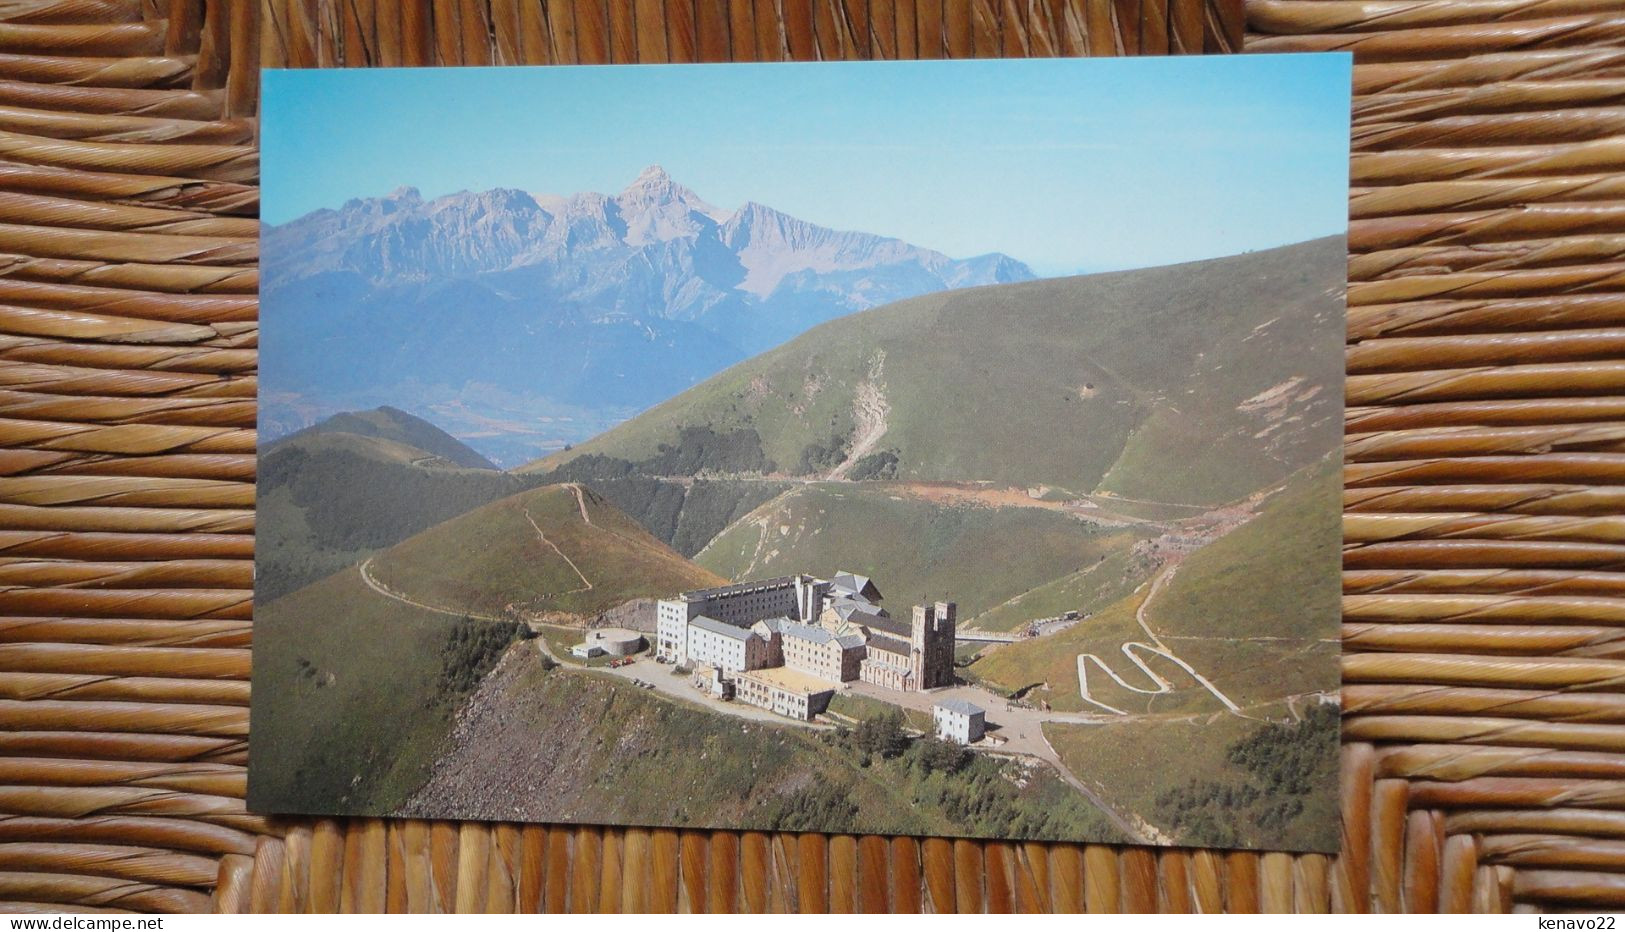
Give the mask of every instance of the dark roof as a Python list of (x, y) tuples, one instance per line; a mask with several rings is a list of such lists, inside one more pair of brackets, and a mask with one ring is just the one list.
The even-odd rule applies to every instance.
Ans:
[(865, 613), (856, 614), (848, 620), (852, 623), (862, 625), (874, 631), (880, 631), (906, 639), (912, 637), (912, 624), (892, 617), (884, 613)]
[(804, 577), (793, 575), (782, 576), (725, 585), (717, 587), (680, 592), (679, 598), (689, 601), (694, 601), (760, 590), (777, 589), (793, 586), (796, 580)]
[(868, 641), (868, 647), (900, 655), (906, 657), (910, 651), (910, 645), (906, 642), (883, 635), (876, 635), (872, 634)]

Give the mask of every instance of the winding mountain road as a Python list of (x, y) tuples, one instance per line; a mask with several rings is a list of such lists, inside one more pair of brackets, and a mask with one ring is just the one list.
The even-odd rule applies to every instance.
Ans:
[(1230, 711), (1240, 715), (1240, 707), (1186, 661), (1168, 649), (1151, 627), (1146, 617), (1147, 608), (1177, 571), (1177, 563), (1171, 563), (1154, 579), (1146, 596), (1136, 609), (1136, 620), (1151, 643), (1136, 641), (1124, 642), (1120, 647), (1122, 654), (1154, 684), (1148, 689), (1129, 683), (1094, 653), (1077, 654), (1077, 669), (1080, 697), (1086, 702), (1117, 715), (1128, 713), (1092, 697), (1088, 681), (1088, 667), (1091, 662), (1122, 689), (1143, 695), (1164, 695), (1174, 690), (1173, 683), (1150, 667), (1143, 654), (1159, 656), (1176, 665), (1223, 704)]
[(422, 610), (459, 618), (465, 617), (489, 621), (505, 621), (508, 620), (497, 616), (465, 609), (452, 609), (428, 604), (399, 593), (378, 580), (371, 574), (371, 565), (374, 558), (369, 557), (356, 566), (363, 582), (376, 593), (385, 597)]

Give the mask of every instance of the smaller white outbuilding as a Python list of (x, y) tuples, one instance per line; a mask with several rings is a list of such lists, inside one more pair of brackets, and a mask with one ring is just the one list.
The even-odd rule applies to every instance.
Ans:
[(604, 655), (606, 652), (604, 648), (596, 643), (585, 642), (574, 645), (571, 649), (572, 656), (582, 659), (589, 659)]
[(615, 656), (628, 656), (637, 652), (644, 647), (644, 638), (641, 633), (623, 628), (599, 628), (588, 631), (584, 643), (598, 647), (605, 653)]
[(970, 744), (982, 739), (985, 731), (985, 710), (974, 704), (960, 699), (947, 699), (933, 705), (936, 735), (941, 739), (963, 744)]

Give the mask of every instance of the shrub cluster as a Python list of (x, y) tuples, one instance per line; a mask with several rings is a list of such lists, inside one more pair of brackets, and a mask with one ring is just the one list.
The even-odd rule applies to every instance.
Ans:
[(802, 450), (796, 470), (796, 475), (807, 475), (822, 472), (837, 466), (846, 458), (848, 451), (848, 442), (846, 438), (838, 435), (832, 435), (827, 441), (815, 441), (806, 445)]
[(472, 691), (497, 662), (507, 647), (516, 641), (536, 637), (528, 626), (519, 623), (479, 621), (465, 617), (452, 626), (442, 653), (441, 694), (448, 698), (462, 695)]
[(1263, 842), (1262, 832), (1278, 836), (1304, 811), (1306, 798), (1319, 787), (1326, 787), (1335, 775), (1339, 711), (1335, 704), (1318, 703), (1299, 721), (1270, 724), (1228, 745), (1225, 759), (1246, 776), (1239, 780), (1194, 779), (1159, 793), (1153, 802), (1159, 821), (1179, 834), (1182, 844), (1229, 846)]
[(896, 479), (900, 459), (896, 451), (879, 451), (863, 456), (856, 460), (848, 474), (848, 478), (854, 481)]

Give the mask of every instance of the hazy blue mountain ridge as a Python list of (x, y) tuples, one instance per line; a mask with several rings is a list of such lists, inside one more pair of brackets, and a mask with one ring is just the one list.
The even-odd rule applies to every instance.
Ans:
[[(653, 165), (619, 194), (538, 195), (513, 189), (463, 192), (425, 201), (412, 187), (314, 212), (263, 232), (263, 315), (269, 321), (261, 354), (265, 384), (263, 429), (272, 439), (340, 410), (391, 404), (433, 417), (464, 441), (500, 462), (516, 462), (589, 436), (628, 413), (657, 403), (736, 363), (830, 319), (900, 299), (944, 289), (1032, 279), (1031, 269), (1002, 253), (959, 260), (897, 239), (819, 226), (752, 202), (735, 211), (720, 211)], [(500, 412), (478, 401), (495, 394), (510, 400)], [(534, 451), (524, 458), (510, 453), (513, 446)]]

